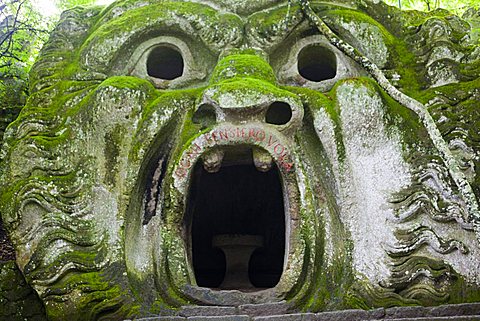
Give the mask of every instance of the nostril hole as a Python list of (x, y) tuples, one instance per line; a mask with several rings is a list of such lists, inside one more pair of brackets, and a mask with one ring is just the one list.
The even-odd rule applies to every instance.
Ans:
[(172, 80), (182, 76), (183, 75), (184, 65), (183, 57), (179, 51), (171, 47), (167, 46), (158, 46), (151, 51), (147, 59), (147, 71), (148, 75), (157, 78), (167, 80)]
[(289, 122), (292, 116), (292, 111), (290, 105), (286, 103), (282, 102), (273, 102), (269, 107), (266, 113), (265, 120), (267, 123), (277, 125), (283, 125)]
[(337, 70), (337, 63), (335, 54), (330, 50), (322, 46), (312, 45), (301, 50), (298, 56), (298, 71), (301, 76), (306, 79), (314, 82), (318, 82), (335, 78)]
[(201, 104), (197, 110), (194, 114), (192, 119), (193, 123), (202, 125), (202, 127), (207, 127), (212, 125), (215, 124), (216, 120), (216, 114), (215, 109), (212, 105), (208, 104)]

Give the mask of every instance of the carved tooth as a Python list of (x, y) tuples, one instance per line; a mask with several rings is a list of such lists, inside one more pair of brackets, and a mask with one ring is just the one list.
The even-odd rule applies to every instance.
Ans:
[(203, 164), (204, 168), (207, 172), (212, 173), (218, 172), (221, 166), (224, 155), (224, 150), (215, 149), (205, 153), (202, 157)]
[(262, 172), (266, 172), (270, 170), (272, 165), (272, 160), (273, 162), (271, 155), (266, 151), (262, 149), (258, 148), (253, 148), (253, 158), (255, 166), (258, 170)]

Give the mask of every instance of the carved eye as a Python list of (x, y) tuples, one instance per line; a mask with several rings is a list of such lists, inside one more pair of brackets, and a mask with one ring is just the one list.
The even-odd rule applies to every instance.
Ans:
[(305, 47), (299, 52), (297, 65), (299, 74), (306, 79), (315, 82), (320, 82), (326, 80), (335, 78), (337, 71), (337, 60), (335, 54), (327, 48), (317, 44), (313, 44)]
[(166, 45), (161, 45), (152, 49), (149, 54), (147, 60), (147, 72), (149, 76), (161, 79), (168, 80), (172, 80), (178, 78), (182, 76), (184, 71), (184, 61), (181, 53), (178, 48), (172, 46)]
[[(134, 52), (130, 54), (126, 64), (124, 59), (117, 59), (118, 65), (113, 67), (114, 73), (121, 75), (126, 74), (136, 77), (145, 79), (151, 82), (156, 88), (165, 89), (184, 88), (198, 82), (203, 81), (206, 77), (207, 70), (211, 70), (214, 62), (210, 53), (201, 43), (192, 41), (188, 44), (178, 37), (164, 36), (161, 36), (145, 40), (139, 44), (134, 42), (131, 46)], [(196, 50), (192, 52), (189, 46), (193, 46)]]

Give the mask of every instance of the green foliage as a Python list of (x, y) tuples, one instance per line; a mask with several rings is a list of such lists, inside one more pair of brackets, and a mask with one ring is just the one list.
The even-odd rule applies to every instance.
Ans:
[(53, 0), (59, 11), (50, 16), (43, 12), (35, 6), (35, 1), (31, 0), (0, 0), (0, 110), (7, 110), (18, 109), (23, 106), (28, 95), (28, 74), (42, 46), (45, 42), (59, 17), (58, 12), (80, 5), (93, 5), (98, 0)]
[(27, 87), (28, 73), (31, 66), (43, 43), (45, 42), (52, 25), (50, 21), (37, 12), (30, 2), (26, 0), (0, 0), (0, 108), (20, 106), (24, 104), (27, 93)]
[(429, 11), (441, 8), (446, 9), (456, 14), (460, 15), (464, 12), (469, 8), (472, 7), (477, 9), (480, 8), (480, 2), (477, 0), (382, 0), (387, 4), (396, 6), (402, 9), (413, 9), (423, 11)]
[(98, 1), (94, 0), (55, 0), (55, 3), (57, 7), (63, 11), (74, 7), (77, 6), (84, 6), (93, 5)]

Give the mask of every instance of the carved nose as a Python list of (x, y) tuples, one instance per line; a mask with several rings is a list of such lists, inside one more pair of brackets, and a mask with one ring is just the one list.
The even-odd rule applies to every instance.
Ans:
[(296, 128), (296, 125), (300, 124), (303, 117), (303, 109), (301, 101), (296, 95), (277, 86), (273, 70), (269, 64), (262, 58), (256, 55), (237, 54), (224, 57), (217, 65), (210, 81), (210, 85), (204, 92), (193, 116), (192, 121), (206, 128), (215, 124), (223, 122), (240, 123), (254, 122), (272, 125), (281, 131), (287, 131), (291, 128)]
[(269, 102), (262, 102), (257, 104), (233, 107), (231, 106), (223, 107), (216, 102), (207, 99), (200, 104), (194, 114), (192, 120), (194, 123), (199, 124), (204, 128), (210, 127), (217, 123), (225, 122), (242, 123), (254, 121), (273, 125), (284, 126), (290, 123), (292, 119), (302, 117), (299, 114), (298, 108), (292, 107), (292, 103), (287, 100), (273, 100)]
[(291, 120), (292, 116), (292, 109), (289, 104), (284, 102), (276, 101), (270, 105), (266, 111), (265, 116), (265, 122), (270, 124), (279, 125), (285, 125)]
[(211, 126), (215, 124), (217, 120), (217, 114), (214, 107), (211, 104), (205, 103), (199, 106), (195, 112), (192, 119), (193, 123), (197, 124), (201, 124), (203, 128), (205, 128)]
[(253, 122), (274, 126), (280, 131), (288, 131), (296, 129), (301, 122), (303, 117), (303, 107), (299, 97), (270, 83), (255, 79), (248, 78), (224, 81), (218, 84), (208, 87), (204, 92), (200, 102), (193, 116), (192, 122), (203, 125), (201, 126), (205, 128), (212, 126), (216, 123), (228, 122), (240, 124), (244, 123)]
[[(201, 104), (193, 115), (193, 122), (202, 125), (202, 127), (208, 127), (215, 124), (217, 121), (227, 120), (229, 121), (236, 120), (241, 122), (245, 118), (253, 118), (258, 119), (263, 117), (263, 121), (266, 123), (276, 125), (284, 125), (290, 122), (292, 118), (292, 108), (289, 103), (280, 101), (275, 101), (265, 108), (265, 106), (261, 106), (246, 108), (239, 108), (235, 110), (230, 109), (228, 113), (230, 117), (226, 117), (227, 112), (223, 111), (219, 114), (223, 114), (222, 117), (218, 117), (217, 110), (222, 108), (220, 107), (215, 108), (213, 104), (205, 103)], [(255, 116), (255, 114), (260, 114), (259, 117), (247, 117), (249, 113)]]

